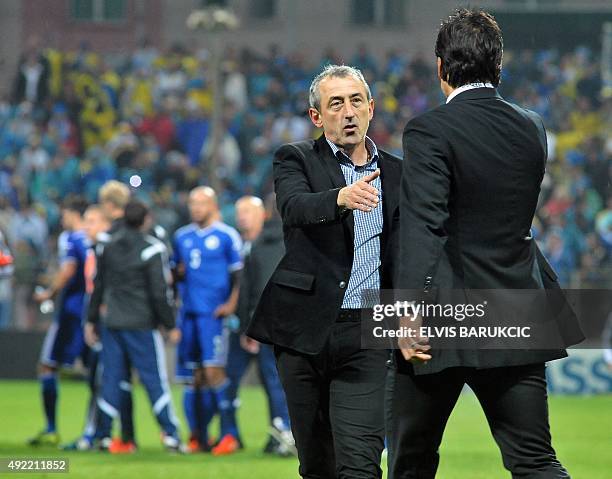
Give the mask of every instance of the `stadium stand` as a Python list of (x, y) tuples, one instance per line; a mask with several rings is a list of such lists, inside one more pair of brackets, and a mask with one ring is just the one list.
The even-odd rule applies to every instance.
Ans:
[[(36, 328), (36, 313), (29, 298), (47, 264), (55, 260), (53, 242), (60, 229), (59, 204), (66, 196), (77, 193), (95, 202), (98, 187), (111, 178), (133, 184), (135, 194), (153, 206), (157, 222), (171, 233), (188, 222), (185, 194), (196, 185), (208, 183), (206, 166), (209, 159), (212, 101), (209, 55), (177, 45), (162, 53), (149, 46), (127, 54), (101, 55), (83, 44), (77, 51), (25, 51), (15, 76), (13, 95), (0, 100), (0, 225), (14, 258), (14, 278), (8, 289), (13, 301), (13, 327), (24, 330)], [(563, 287), (610, 287), (612, 244), (612, 201), (609, 184), (612, 173), (612, 98), (602, 98), (598, 55), (584, 47), (570, 51), (542, 50), (506, 51), (504, 61), (504, 74), (500, 91), (504, 96), (543, 115), (548, 131), (549, 161), (533, 231), (559, 275)], [(306, 115), (308, 86), (314, 73), (326, 62), (348, 63), (362, 69), (372, 88), (377, 107), (370, 134), (378, 145), (401, 156), (401, 132), (408, 119), (442, 102), (431, 58), (423, 56), (407, 58), (395, 51), (388, 51), (385, 58), (375, 57), (361, 46), (353, 57), (343, 58), (329, 48), (321, 58), (311, 61), (298, 54), (283, 54), (279, 48), (271, 48), (266, 56), (228, 48), (223, 57), (224, 96), (223, 135), (217, 159), (218, 173), (222, 187), (218, 194), (224, 219), (232, 222), (234, 200), (248, 193), (262, 197), (271, 191), (271, 155), (279, 144), (318, 135)]]

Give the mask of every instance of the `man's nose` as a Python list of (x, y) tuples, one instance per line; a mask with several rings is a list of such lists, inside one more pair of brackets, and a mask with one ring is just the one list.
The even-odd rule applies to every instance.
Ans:
[(355, 112), (350, 102), (346, 102), (348, 103), (345, 103), (344, 116), (347, 118), (352, 118), (355, 116)]

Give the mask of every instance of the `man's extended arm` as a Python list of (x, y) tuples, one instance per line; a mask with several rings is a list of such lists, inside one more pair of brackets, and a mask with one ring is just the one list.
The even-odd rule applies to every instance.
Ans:
[(76, 260), (65, 260), (54, 277), (50, 286), (44, 291), (35, 295), (35, 301), (42, 302), (56, 296), (68, 283), (75, 275), (77, 271), (77, 264)]
[(341, 219), (341, 213), (337, 203), (338, 194), (341, 188), (336, 188), (321, 192), (313, 192), (304, 171), (304, 155), (295, 147), (291, 145), (284, 145), (276, 151), (273, 165), (275, 186), (275, 190), (277, 197), (277, 205), (285, 226), (303, 226), (321, 224), (337, 221)]
[(364, 211), (370, 211), (378, 205), (378, 191), (368, 183), (380, 175), (378, 170), (365, 178), (345, 187), (332, 189), (320, 192), (313, 192), (304, 171), (305, 156), (293, 145), (284, 145), (275, 153), (274, 166), (274, 177), (278, 208), (283, 220), (283, 224), (290, 227), (318, 225), (339, 221), (346, 212), (351, 209), (358, 209)]

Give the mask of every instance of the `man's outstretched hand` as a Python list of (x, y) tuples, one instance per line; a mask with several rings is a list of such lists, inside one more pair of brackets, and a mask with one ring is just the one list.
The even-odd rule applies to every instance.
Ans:
[(380, 176), (380, 168), (372, 173), (357, 181), (350, 185), (343, 188), (339, 191), (337, 202), (338, 206), (353, 210), (357, 209), (368, 213), (378, 206), (379, 202), (378, 194), (380, 192), (374, 187), (370, 183)]

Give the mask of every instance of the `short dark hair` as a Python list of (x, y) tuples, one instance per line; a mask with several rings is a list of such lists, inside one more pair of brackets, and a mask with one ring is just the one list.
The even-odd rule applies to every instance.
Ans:
[(83, 198), (79, 196), (71, 196), (63, 201), (62, 205), (62, 209), (76, 212), (82, 217), (89, 206), (87, 201)]
[(459, 9), (442, 24), (438, 33), (435, 48), (435, 55), (441, 59), (441, 76), (451, 87), (456, 88), (469, 83), (478, 82), (489, 82), (497, 87), (500, 81), (503, 51), (503, 40), (501, 30), (492, 15), (482, 10), (464, 9)]
[(138, 229), (142, 227), (149, 212), (148, 207), (141, 201), (137, 199), (131, 199), (125, 207), (124, 216), (125, 225), (129, 228), (134, 229)]

